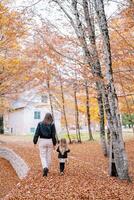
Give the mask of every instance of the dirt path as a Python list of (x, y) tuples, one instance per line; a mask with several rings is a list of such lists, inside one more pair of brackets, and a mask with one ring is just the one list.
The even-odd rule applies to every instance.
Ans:
[[(31, 170), (27, 178), (20, 182), (12, 191), (9, 196), (8, 196), (2, 200), (6, 200), (44, 200), (134, 200), (134, 183), (128, 183), (125, 181), (121, 181), (115, 178), (112, 178), (107, 175), (107, 166), (108, 162), (101, 153), (100, 145), (94, 142), (92, 143), (88, 143), (72, 145), (70, 146), (71, 150), (70, 160), (69, 164), (66, 169), (66, 172), (64, 176), (60, 176), (58, 170), (58, 163), (56, 157), (56, 151), (54, 154), (53, 164), (49, 175), (46, 179), (42, 177), (42, 173), (39, 156), (38, 155), (38, 148), (35, 149), (31, 143), (25, 143), (16, 144), (12, 143), (7, 146), (12, 148), (23, 157), (30, 166)], [(131, 159), (130, 172), (132, 179), (134, 176), (134, 169), (133, 165), (134, 157), (134, 141), (129, 141), (126, 145), (130, 161)]]

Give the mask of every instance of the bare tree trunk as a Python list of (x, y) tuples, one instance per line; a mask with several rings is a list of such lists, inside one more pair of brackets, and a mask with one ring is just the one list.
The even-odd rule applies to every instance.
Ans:
[[(104, 156), (108, 157), (106, 156), (108, 155), (107, 148), (106, 138), (105, 131), (105, 121), (104, 114), (104, 110), (103, 99), (102, 94), (98, 89), (97, 94), (98, 104), (99, 108), (100, 122), (100, 138), (103, 152)], [(98, 86), (98, 83), (97, 84)]]
[(47, 85), (49, 97), (50, 106), (53, 119), (54, 119), (54, 112), (52, 100), (52, 97), (50, 89), (50, 82), (51, 81), (47, 80)]
[(77, 98), (76, 85), (74, 87), (74, 93), (75, 107), (75, 113), (76, 127), (76, 135), (79, 143), (80, 142), (81, 144), (81, 135), (80, 131), (79, 118), (79, 114), (78, 105)]
[(0, 114), (0, 134), (4, 134), (4, 121), (3, 116), (4, 115)]
[[(100, 100), (100, 96), (102, 99), (102, 97), (101, 93), (103, 92), (104, 94), (104, 90), (101, 89), (104, 87), (101, 87), (102, 83), (102, 81), (101, 83), (103, 76), (102, 78), (101, 68), (97, 51), (95, 37), (95, 33), (93, 23), (91, 23), (91, 20), (89, 15), (88, 2), (87, 0), (83, 0), (83, 7), (84, 11), (85, 19), (87, 25), (88, 31), (89, 40), (91, 45), (91, 48), (89, 52), (88, 47), (86, 40), (86, 37), (83, 29), (82, 24), (79, 17), (79, 13), (77, 9), (77, 0), (72, 0), (72, 6), (74, 14), (76, 21), (76, 33), (79, 40), (82, 46), (83, 52), (86, 59), (87, 64), (89, 67), (91, 66), (93, 76), (98, 78), (98, 81), (96, 81), (96, 87), (98, 95), (99, 98), (97, 98), (99, 107), (100, 115), (100, 133), (102, 144), (103, 152), (105, 152), (104, 154), (105, 156), (106, 154), (106, 142), (104, 138), (101, 137), (104, 136), (105, 131), (103, 123), (104, 117), (102, 114), (104, 111), (102, 113), (102, 104)], [(105, 151), (104, 150), (105, 148)]]
[[(85, 20), (87, 25), (88, 31), (89, 40), (91, 45), (91, 55), (90, 62), (92, 65), (92, 74), (98, 77), (100, 77), (101, 80), (102, 78), (101, 68), (98, 56), (98, 54), (96, 46), (95, 33), (94, 24), (94, 20), (92, 16), (90, 18), (91, 12), (90, 14), (88, 13), (92, 11), (91, 10), (91, 8), (89, 12), (89, 9), (88, 2), (87, 0), (83, 0), (83, 5)], [(103, 98), (102, 93), (102, 89), (99, 85), (101, 84), (100, 81), (96, 81), (97, 95), (99, 96), (97, 97), (99, 109), (100, 121), (100, 136), (102, 147), (103, 152), (104, 156), (107, 156), (107, 149), (105, 133), (105, 129), (104, 114)]]
[(67, 133), (69, 141), (69, 143), (72, 143), (69, 131), (68, 126), (68, 124), (66, 114), (65, 105), (65, 101), (63, 89), (63, 86), (62, 81), (60, 76), (60, 84), (61, 90), (62, 104), (63, 112), (65, 123)]
[[(72, 0), (72, 9), (75, 19), (75, 23), (73, 19), (61, 4), (58, 0), (56, 2), (60, 7), (68, 18), (75, 31), (80, 43), (83, 50), (84, 56), (86, 59), (86, 63), (90, 68), (91, 66), (92, 74), (96, 79), (96, 84), (97, 92), (101, 94), (103, 97), (105, 108), (106, 114), (108, 121), (108, 126), (110, 130), (111, 135), (111, 139), (112, 145), (110, 145), (111, 147), (110, 155), (112, 155), (112, 148), (114, 153), (114, 158), (116, 165), (117, 172), (120, 179), (127, 179), (129, 178), (128, 173), (128, 163), (126, 154), (123, 141), (122, 134), (121, 124), (120, 122), (118, 110), (118, 101), (113, 81), (112, 73), (111, 60), (111, 56), (109, 38), (107, 24), (104, 9), (103, 1), (101, 0), (93, 0), (95, 3), (96, 12), (98, 16), (103, 38), (105, 50), (105, 55), (106, 71), (106, 75), (107, 83), (105, 87), (104, 82), (104, 81), (102, 76), (100, 62), (95, 42), (95, 32), (94, 32), (90, 17), (88, 8), (88, 4), (89, 0), (83, 0), (83, 7), (85, 16), (85, 20), (87, 24), (89, 39), (91, 45), (89, 50), (89, 46), (87, 42), (87, 38), (85, 32), (85, 30), (80, 19), (80, 14), (77, 7), (77, 0)], [(110, 161), (110, 173), (112, 176), (112, 166)], [(109, 157), (112, 158), (112, 156)], [(84, 26), (85, 28), (85, 23)]]
[(86, 105), (87, 119), (88, 126), (89, 140), (94, 140), (93, 137), (91, 127), (90, 114), (90, 107), (89, 96), (88, 85), (86, 80), (85, 84), (86, 96)]
[[(50, 106), (51, 110), (52, 118), (53, 116), (53, 121), (55, 121), (54, 110), (52, 101), (52, 97), (50, 87), (50, 82), (48, 78), (47, 83), (47, 85), (49, 97)], [(56, 134), (56, 138), (58, 144), (59, 139), (58, 138), (57, 131)]]
[(107, 130), (107, 153), (109, 157), (110, 149), (110, 131), (108, 127)]
[[(103, 39), (104, 51), (105, 60), (106, 72), (107, 85), (106, 86), (107, 97), (106, 102), (110, 107), (110, 111), (109, 114), (111, 115), (109, 120), (108, 118), (108, 125), (110, 130), (111, 136), (110, 155), (110, 175), (118, 175), (120, 179), (129, 179), (128, 172), (128, 162), (124, 145), (122, 134), (122, 129), (121, 125), (119, 112), (118, 107), (118, 100), (115, 89), (113, 78), (112, 64), (111, 55), (110, 41), (109, 36), (107, 22), (105, 13), (103, 0), (94, 0), (95, 5), (95, 9), (98, 17), (98, 21), (102, 35)], [(113, 169), (112, 162), (114, 156), (114, 160), (117, 173), (115, 171), (113, 174)], [(110, 120), (111, 118), (112, 120), (112, 124)], [(113, 153), (113, 158), (112, 156)]]

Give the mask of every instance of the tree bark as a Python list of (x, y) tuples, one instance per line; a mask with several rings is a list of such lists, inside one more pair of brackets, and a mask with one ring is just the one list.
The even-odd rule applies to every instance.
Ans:
[(102, 147), (103, 152), (104, 156), (107, 156), (107, 149), (105, 133), (105, 129), (104, 114), (103, 97), (102, 93), (104, 92), (100, 86), (102, 84), (101, 81), (103, 77), (102, 78), (101, 68), (98, 55), (96, 44), (95, 35), (94, 23), (93, 18), (90, 17), (89, 11), (89, 7), (88, 2), (87, 0), (83, 0), (83, 3), (84, 15), (87, 26), (88, 32), (88, 36), (91, 46), (90, 51), (91, 52), (87, 54), (88, 56), (88, 61), (89, 67), (91, 63), (92, 72), (93, 76), (97, 77), (101, 80), (97, 81), (96, 80), (97, 96), (99, 97), (97, 97), (99, 109), (100, 121), (100, 136)]
[[(81, 22), (80, 19), (80, 14), (77, 7), (77, 0), (72, 0), (72, 9), (75, 19), (75, 23), (74, 21), (60, 4), (58, 1), (58, 4), (70, 21), (72, 25), (75, 30), (77, 36), (83, 50), (84, 56), (86, 59), (86, 64), (91, 68), (92, 74), (96, 80), (96, 86), (97, 92), (101, 94), (103, 98), (105, 109), (106, 114), (108, 122), (108, 126), (110, 130), (112, 144), (110, 150), (110, 154), (112, 154), (112, 148), (113, 146), (114, 158), (119, 178), (122, 179), (129, 179), (128, 172), (128, 163), (123, 141), (122, 134), (121, 124), (120, 122), (118, 110), (118, 101), (115, 89), (112, 75), (111, 56), (109, 38), (107, 24), (104, 9), (103, 1), (101, 0), (94, 0), (95, 5), (94, 6), (99, 19), (99, 22), (102, 33), (105, 50), (106, 75), (107, 83), (108, 84), (104, 85), (104, 81), (102, 75), (100, 61), (98, 55), (97, 49), (95, 43), (95, 36), (94, 32), (93, 27), (91, 29), (90, 16), (86, 13), (90, 11), (88, 11), (87, 0), (83, 1), (83, 7), (85, 15), (85, 19), (87, 24), (87, 28), (89, 28), (89, 40), (91, 44), (89, 50), (89, 44), (88, 46), (86, 35)], [(112, 169), (111, 165), (111, 161), (110, 164), (110, 170)], [(89, 4), (91, 2), (88, 0)], [(85, 23), (84, 26), (85, 28)]]
[(63, 112), (65, 123), (67, 133), (69, 141), (69, 143), (72, 143), (69, 131), (68, 126), (68, 124), (66, 114), (65, 105), (65, 101), (63, 89), (63, 86), (62, 81), (60, 76), (60, 84), (61, 90), (62, 104)]
[(75, 113), (76, 127), (76, 134), (78, 142), (82, 143), (81, 142), (81, 135), (80, 131), (79, 118), (79, 112), (78, 107), (77, 96), (76, 85), (74, 85), (74, 94), (75, 108)]
[(50, 89), (50, 82), (51, 81), (47, 80), (47, 85), (49, 97), (50, 106), (53, 119), (54, 121), (54, 109), (53, 108), (52, 97)]
[[(53, 116), (53, 121), (55, 121), (54, 110), (52, 101), (52, 97), (50, 89), (50, 81), (49, 78), (47, 81), (47, 85), (49, 97), (50, 106), (51, 110), (52, 118)], [(59, 141), (58, 136), (56, 131), (56, 136), (57, 144)]]
[[(105, 156), (106, 154), (106, 143), (104, 137), (105, 130), (104, 129), (103, 121), (104, 119), (102, 113), (105, 111), (102, 111), (102, 105), (100, 101), (100, 98), (102, 98), (102, 95), (100, 94), (104, 93), (104, 90), (101, 89), (104, 87), (101, 87), (103, 78), (102, 76), (100, 63), (96, 46), (94, 27), (91, 22), (91, 20), (89, 14), (88, 4), (87, 0), (83, 0), (83, 5), (85, 20), (87, 25), (88, 31), (89, 40), (91, 45), (90, 52), (86, 41), (86, 37), (84, 33), (84, 31), (82, 27), (82, 24), (79, 17), (79, 13), (77, 9), (77, 0), (72, 0), (72, 6), (74, 14), (76, 20), (76, 24), (77, 30), (76, 29), (77, 36), (82, 46), (83, 52), (86, 59), (86, 61), (89, 67), (91, 67), (92, 73), (95, 78), (99, 80), (96, 81), (96, 87), (98, 95), (98, 99), (97, 97), (99, 107), (100, 121), (100, 134), (103, 147), (102, 145), (102, 148)], [(104, 150), (105, 148), (105, 152)]]
[(109, 154), (110, 150), (110, 131), (108, 127), (107, 130), (107, 151), (108, 157), (110, 153)]
[[(102, 94), (98, 89), (97, 94), (98, 104), (99, 108), (100, 122), (100, 137), (102, 148), (103, 154), (106, 158), (108, 156), (107, 145), (106, 141), (105, 128), (105, 123), (104, 110), (103, 99)], [(98, 83), (97, 84), (98, 86)]]
[(3, 116), (4, 115), (0, 114), (0, 134), (4, 134), (4, 121)]
[(105, 61), (106, 73), (106, 78), (107, 82), (106, 84), (105, 91), (107, 94), (107, 98), (105, 98), (105, 103), (110, 107), (107, 110), (108, 124), (110, 131), (111, 135), (110, 156), (111, 160), (110, 161), (110, 175), (113, 175), (112, 160), (112, 153), (114, 156), (114, 160), (117, 173), (120, 179), (129, 179), (128, 172), (128, 162), (124, 145), (122, 134), (122, 129), (121, 125), (119, 112), (118, 107), (118, 100), (115, 89), (113, 78), (112, 64), (111, 55), (110, 41), (109, 36), (107, 22), (105, 13), (103, 0), (94, 0), (96, 13), (97, 13), (98, 21), (100, 28), (103, 40), (104, 50)]
[(91, 127), (90, 114), (90, 107), (89, 96), (88, 85), (86, 80), (85, 84), (86, 96), (86, 105), (87, 119), (88, 126), (89, 140), (94, 140), (93, 137)]

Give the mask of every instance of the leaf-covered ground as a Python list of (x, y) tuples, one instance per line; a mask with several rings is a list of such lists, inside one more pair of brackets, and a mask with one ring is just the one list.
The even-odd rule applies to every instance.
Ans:
[(19, 179), (13, 168), (11, 166), (9, 162), (4, 159), (0, 158), (0, 198), (1, 198), (6, 195), (8, 191), (9, 191), (18, 183)]
[(16, 142), (8, 143), (7, 145), (15, 150), (19, 154), (24, 158), (31, 168), (30, 172), (27, 178), (19, 182), (12, 190), (3, 200), (61, 200), (134, 200), (134, 144), (134, 140), (126, 142), (126, 146), (130, 162), (130, 174), (132, 179), (132, 183), (128, 183), (127, 181), (121, 181), (115, 178), (112, 178), (107, 175), (108, 169), (107, 170), (108, 160), (102, 156), (100, 145), (96, 142), (89, 142), (81, 144), (75, 144), (70, 146), (71, 152), (70, 156), (69, 163), (66, 167), (66, 172), (64, 176), (60, 176), (58, 171), (58, 167), (57, 156), (56, 152), (53, 153), (53, 163), (48, 177), (42, 177), (42, 171), (39, 157), (38, 152), (38, 148), (34, 148), (30, 142), (25, 143), (20, 141), (20, 143)]

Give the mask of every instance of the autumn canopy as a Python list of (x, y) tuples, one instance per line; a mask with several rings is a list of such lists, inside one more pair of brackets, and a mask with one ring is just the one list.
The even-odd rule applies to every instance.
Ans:
[[(99, 135), (103, 156), (108, 157), (109, 163), (107, 174), (117, 177), (122, 180), (131, 180), (128, 166), (129, 160), (126, 151), (124, 139), (124, 133), (134, 132), (134, 0), (119, 1), (91, 0), (52, 0), (24, 1), (22, 4), (20, 0), (12, 1), (8, 1), (4, 0), (0, 2), (0, 122), (0, 132), (4, 133), (3, 119), (6, 112), (10, 112), (11, 108), (12, 102), (16, 100), (26, 91), (35, 90), (39, 93), (48, 95), (52, 115), (55, 120), (54, 109), (57, 109), (61, 114), (61, 124), (64, 135), (70, 144), (76, 145), (84, 145), (79, 148), (87, 148), (87, 153), (91, 147), (87, 144), (80, 144), (88, 140), (95, 149), (96, 143), (91, 143), (98, 138), (95, 134)], [(78, 199), (89, 199), (81, 197)], [(57, 134), (60, 139), (60, 134)], [(74, 151), (76, 150), (74, 145)]]

